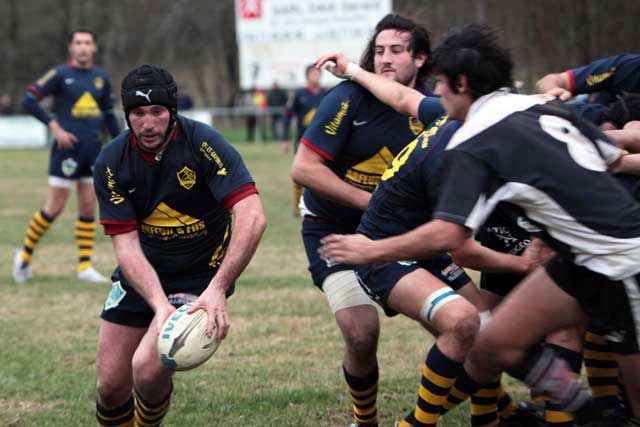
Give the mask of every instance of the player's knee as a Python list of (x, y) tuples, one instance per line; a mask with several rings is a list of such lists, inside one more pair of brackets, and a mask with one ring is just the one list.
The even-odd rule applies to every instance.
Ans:
[(165, 374), (167, 370), (160, 361), (158, 356), (153, 352), (142, 352), (138, 351), (134, 356), (132, 362), (133, 375), (136, 385), (145, 387), (150, 384), (154, 384), (161, 375)]
[(100, 405), (108, 409), (115, 408), (123, 404), (131, 395), (132, 385), (131, 379), (118, 378), (120, 377), (114, 373), (110, 375), (99, 376), (96, 385), (97, 397)]
[(469, 304), (459, 308), (455, 311), (451, 310), (450, 314), (451, 318), (449, 322), (451, 326), (449, 332), (455, 335), (456, 339), (467, 346), (470, 347), (480, 327), (480, 319), (477, 310)]
[(344, 332), (344, 337), (347, 347), (354, 352), (366, 354), (375, 353), (376, 350), (379, 332), (377, 326), (369, 325), (355, 325), (355, 326), (345, 331)]

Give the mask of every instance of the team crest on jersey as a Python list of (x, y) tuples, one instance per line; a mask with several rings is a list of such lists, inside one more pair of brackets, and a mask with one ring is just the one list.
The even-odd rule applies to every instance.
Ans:
[(420, 134), (424, 129), (424, 127), (423, 123), (419, 120), (413, 117), (408, 117), (409, 123), (409, 127), (412, 132), (416, 135)]
[(196, 181), (196, 173), (185, 165), (181, 170), (177, 172), (177, 177), (179, 182), (181, 186), (188, 190), (189, 190), (195, 185)]
[(78, 165), (76, 161), (72, 158), (68, 158), (64, 160), (63, 160), (61, 164), (61, 168), (64, 175), (68, 177), (72, 176), (75, 172), (77, 169)]
[(96, 89), (101, 90), (104, 86), (104, 79), (100, 77), (96, 77), (94, 80), (94, 85)]

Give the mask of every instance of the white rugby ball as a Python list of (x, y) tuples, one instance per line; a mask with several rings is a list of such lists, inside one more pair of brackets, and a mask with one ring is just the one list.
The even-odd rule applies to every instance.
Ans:
[(186, 313), (193, 303), (187, 303), (175, 310), (163, 324), (157, 343), (158, 354), (163, 365), (174, 370), (183, 371), (192, 369), (200, 365), (210, 358), (216, 350), (219, 344), (215, 339), (216, 333), (215, 323), (211, 339), (207, 337), (206, 330), (208, 316), (204, 310), (200, 309), (191, 314)]

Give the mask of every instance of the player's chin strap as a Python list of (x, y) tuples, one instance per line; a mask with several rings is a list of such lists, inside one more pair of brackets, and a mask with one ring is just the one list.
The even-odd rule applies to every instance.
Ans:
[(439, 309), (450, 302), (461, 297), (461, 296), (449, 287), (444, 287), (432, 293), (429, 296), (423, 305), (420, 310), (420, 319), (430, 323), (433, 321), (433, 318)]

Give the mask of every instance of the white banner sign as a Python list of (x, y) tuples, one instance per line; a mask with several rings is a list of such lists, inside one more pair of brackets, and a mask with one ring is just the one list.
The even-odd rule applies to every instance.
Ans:
[(6, 116), (0, 118), (0, 148), (44, 147), (47, 143), (47, 128), (38, 120), (31, 116)]
[[(281, 87), (290, 88), (302, 87), (305, 83), (304, 68), (322, 54), (338, 51), (343, 52), (353, 60), (358, 61), (378, 21), (391, 11), (391, 0), (235, 0), (236, 12), (236, 31), (239, 48), (240, 82), (243, 89), (258, 87), (268, 90), (276, 81)], [(325, 86), (334, 84), (336, 80), (325, 71), (322, 82)]]

